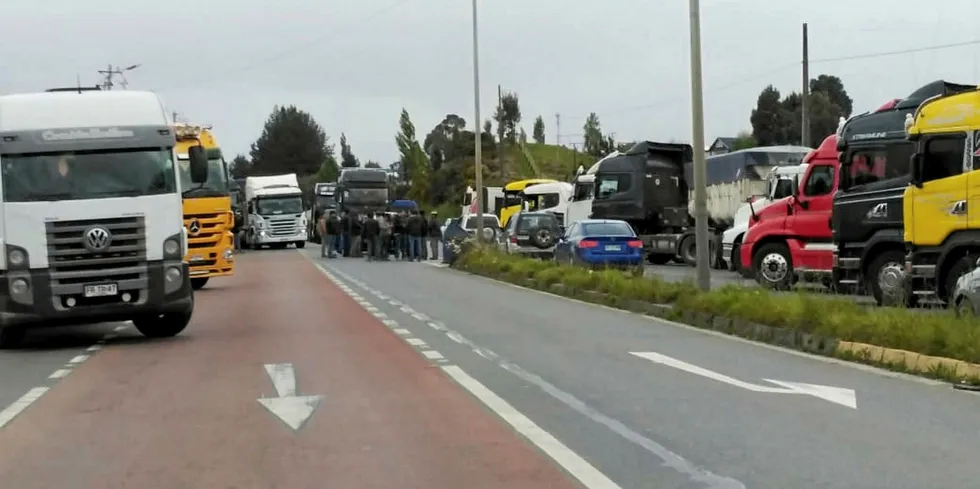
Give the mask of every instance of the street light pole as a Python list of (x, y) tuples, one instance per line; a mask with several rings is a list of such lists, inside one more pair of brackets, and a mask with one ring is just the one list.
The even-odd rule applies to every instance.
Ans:
[(477, 239), (482, 241), (484, 232), (483, 207), (482, 148), (482, 131), (480, 107), (480, 88), (478, 34), (478, 13), (477, 0), (472, 0), (473, 66), (474, 111), (475, 115), (474, 126), (475, 136), (475, 174), (474, 181), (477, 216)]
[(706, 166), (705, 157), (703, 93), (700, 24), (700, 0), (689, 0), (690, 20), (690, 41), (692, 118), (693, 132), (692, 138), (694, 166), (695, 210), (696, 268), (697, 284), (700, 289), (706, 291), (710, 289), (710, 254), (706, 192)]

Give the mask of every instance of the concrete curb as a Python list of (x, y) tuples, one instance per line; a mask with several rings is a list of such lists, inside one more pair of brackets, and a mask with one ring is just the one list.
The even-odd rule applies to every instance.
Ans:
[(570, 290), (561, 284), (539, 285), (536, 280), (529, 278), (510, 280), (507, 276), (464, 269), (463, 271), (501, 282), (513, 284), (587, 302), (613, 307), (639, 314), (678, 322), (702, 329), (710, 330), (759, 342), (788, 348), (819, 355), (838, 358), (850, 362), (868, 364), (923, 377), (980, 384), (980, 365), (950, 358), (930, 356), (908, 351), (826, 337), (797, 330), (772, 326), (700, 312), (675, 309), (672, 304), (659, 304), (636, 300), (627, 300), (597, 291)]

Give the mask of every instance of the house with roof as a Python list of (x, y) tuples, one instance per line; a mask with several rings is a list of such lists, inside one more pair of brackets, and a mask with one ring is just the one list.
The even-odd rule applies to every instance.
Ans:
[(737, 139), (736, 137), (717, 137), (712, 144), (705, 149), (708, 156), (724, 154), (732, 152), (734, 150)]

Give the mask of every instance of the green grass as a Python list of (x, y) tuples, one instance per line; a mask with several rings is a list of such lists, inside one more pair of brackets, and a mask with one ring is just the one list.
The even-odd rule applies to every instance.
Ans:
[(703, 293), (689, 283), (676, 283), (630, 275), (619, 271), (594, 271), (555, 264), (551, 262), (504, 255), (492, 250), (476, 248), (460, 257), (453, 266), (475, 273), (524, 285), (530, 278), (536, 287), (547, 289), (553, 284), (560, 284), (571, 293), (598, 292), (618, 306), (630, 300), (673, 305), (673, 313), (701, 313), (847, 341), (863, 343), (980, 364), (980, 326), (974, 319), (960, 318), (948, 311), (926, 314), (901, 308), (866, 308), (850, 300), (805, 293), (789, 294), (772, 293), (760, 288), (747, 288), (731, 285)]
[[(597, 160), (592, 156), (561, 146), (547, 144), (527, 143), (528, 151), (536, 162), (541, 178), (551, 178), (561, 181), (570, 181), (579, 165), (583, 166), (587, 169)], [(531, 178), (535, 176), (519, 145), (513, 145), (504, 149), (503, 154), (507, 164), (507, 173), (506, 178), (513, 180), (521, 178)]]

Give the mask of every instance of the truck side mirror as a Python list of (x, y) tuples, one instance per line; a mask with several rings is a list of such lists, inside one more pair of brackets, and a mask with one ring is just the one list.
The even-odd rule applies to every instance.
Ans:
[(208, 161), (205, 149), (200, 144), (189, 148), (188, 153), (191, 181), (196, 184), (202, 184), (207, 181), (208, 173)]
[(918, 188), (922, 188), (923, 181), (922, 181), (924, 166), (924, 159), (923, 154), (917, 152), (912, 155), (910, 161), (910, 182)]

